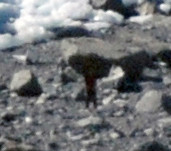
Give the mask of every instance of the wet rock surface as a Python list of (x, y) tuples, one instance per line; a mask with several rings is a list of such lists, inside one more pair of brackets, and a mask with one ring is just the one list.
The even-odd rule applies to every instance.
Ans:
[[(170, 66), (170, 55), (171, 45), (169, 41), (169, 34), (171, 22), (170, 18), (165, 16), (156, 15), (153, 22), (143, 25), (128, 23), (122, 27), (118, 26), (114, 26), (110, 29), (101, 37), (92, 37), (70, 38), (55, 40), (44, 43), (28, 44), (21, 47), (0, 52), (0, 92), (1, 96), (0, 101), (0, 130), (1, 134), (0, 145), (1, 150), (25, 150), (54, 151), (58, 150), (73, 151), (79, 150), (86, 151), (102, 151), (104, 150), (111, 151), (115, 150), (120, 151), (133, 150), (144, 151), (170, 150), (171, 132), (170, 128), (171, 124), (170, 109), (170, 86), (169, 77), (171, 77)], [(40, 96), (20, 96), (10, 90), (10, 87), (13, 75), (19, 71), (23, 71), (25, 68), (34, 73), (37, 78), (42, 89)], [(84, 80), (84, 74), (92, 74), (97, 76), (96, 85), (95, 84), (97, 108), (95, 110), (90, 103), (89, 108), (85, 108), (86, 92), (86, 86)], [(12, 56), (27, 54), (28, 50), (29, 52), (37, 55), (30, 55), (31, 63), (23, 63), (18, 61)], [(92, 56), (96, 57), (85, 67), (86, 62), (85, 57), (88, 61)], [(15, 85), (19, 84), (23, 81), (19, 80)], [(143, 57), (148, 55), (147, 60)], [(23, 78), (29, 76), (27, 73)], [(19, 87), (22, 91), (24, 87)], [(159, 34), (162, 29), (162, 35)], [(69, 53), (65, 52), (69, 49)], [(71, 56), (77, 56), (76, 58)]]

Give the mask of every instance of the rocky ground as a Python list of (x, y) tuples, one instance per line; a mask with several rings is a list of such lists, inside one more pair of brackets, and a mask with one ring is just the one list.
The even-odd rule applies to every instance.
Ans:
[[(0, 92), (1, 96), (0, 101), (0, 149), (3, 151), (58, 151), (104, 151), (167, 151), (171, 150), (171, 119), (170, 115), (171, 111), (171, 93), (170, 95), (171, 77), (170, 65), (171, 57), (171, 21), (170, 17), (155, 15), (154, 21), (141, 25), (126, 22), (123, 26), (114, 26), (96, 37), (68, 38), (56, 39), (47, 42), (32, 44), (28, 44), (21, 47), (6, 50), (0, 52)], [(80, 74), (68, 64), (71, 55), (75, 55), (75, 50), (80, 50), (79, 54), (86, 56), (94, 52), (99, 56), (114, 62), (110, 67), (107, 76), (98, 78), (96, 84), (97, 102), (98, 106), (95, 110), (92, 103), (89, 108), (85, 108), (86, 93), (84, 79), (84, 73)], [(149, 59), (144, 58), (143, 51), (150, 56), (150, 63), (155, 64), (155, 69), (148, 65)], [(134, 77), (130, 80), (128, 75), (140, 75)], [(95, 41), (95, 45), (91, 45), (91, 41)], [(70, 54), (64, 50), (69, 50)], [(98, 67), (97, 71), (102, 67)]]

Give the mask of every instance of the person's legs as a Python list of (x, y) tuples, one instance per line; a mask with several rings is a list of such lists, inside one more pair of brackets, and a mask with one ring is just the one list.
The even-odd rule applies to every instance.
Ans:
[(86, 76), (85, 78), (86, 88), (87, 93), (86, 104), (87, 109), (89, 107), (89, 103), (92, 102), (93, 102), (95, 109), (97, 107), (96, 96), (96, 88), (95, 90), (96, 83), (96, 79), (94, 77), (90, 76)]

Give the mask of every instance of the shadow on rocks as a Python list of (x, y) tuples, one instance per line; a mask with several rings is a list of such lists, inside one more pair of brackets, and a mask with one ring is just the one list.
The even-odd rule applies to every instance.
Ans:
[(167, 95), (163, 95), (162, 98), (162, 105), (164, 109), (167, 113), (171, 114), (171, 96)]
[(53, 38), (58, 39), (64, 38), (75, 37), (84, 37), (82, 36), (90, 37), (91, 35), (91, 33), (89, 31), (82, 27), (78, 27), (73, 26), (69, 27), (62, 27), (50, 29), (50, 32), (51, 30), (54, 34), (55, 32), (55, 37)]
[(166, 49), (161, 51), (157, 54), (158, 59), (164, 62), (168, 65), (169, 68), (171, 68), (171, 50), (170, 49)]
[(117, 86), (117, 90), (120, 92), (125, 92), (129, 93), (132, 92), (136, 92), (137, 93), (142, 91), (142, 87), (139, 85), (138, 81), (135, 81), (131, 79), (128, 77), (124, 77), (120, 79)]
[(139, 86), (139, 82), (143, 79), (149, 81), (147, 80), (152, 80), (161, 81), (157, 78), (147, 77), (146, 78), (143, 74), (144, 69), (147, 68), (153, 69), (157, 69), (159, 67), (155, 64), (156, 58), (156, 57), (150, 54), (145, 51), (141, 51), (141, 52), (136, 53), (122, 58), (118, 60), (114, 60), (114, 64), (121, 66), (121, 67), (125, 73), (125, 75), (118, 83), (117, 89), (121, 92), (140, 92), (142, 89), (140, 85)]
[(134, 150), (136, 151), (171, 151), (168, 147), (156, 141), (151, 141), (153, 142), (148, 142), (140, 146), (139, 149)]

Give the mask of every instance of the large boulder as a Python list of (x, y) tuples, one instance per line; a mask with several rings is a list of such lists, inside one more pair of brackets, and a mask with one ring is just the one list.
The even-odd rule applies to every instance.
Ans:
[(38, 82), (38, 81), (34, 74), (29, 70), (22, 70), (14, 74), (10, 85), (10, 90), (15, 92), (19, 95), (24, 96), (33, 96), (40, 95), (42, 93), (42, 89), (39, 83)]
[(112, 64), (111, 58), (117, 58), (124, 55), (121, 53), (117, 52), (113, 49), (113, 45), (106, 41), (100, 40), (102, 39), (92, 38), (82, 38), (76, 39), (72, 38), (74, 39), (70, 39), (64, 40), (61, 44), (61, 46), (62, 52), (66, 61), (79, 73), (85, 76), (85, 75), (89, 75), (98, 78), (100, 78), (108, 75), (109, 72)]

